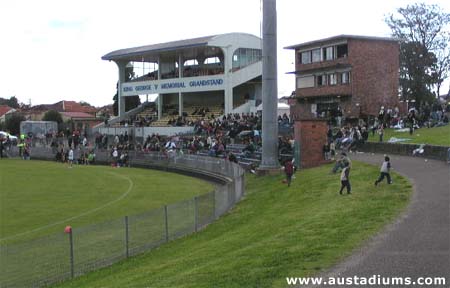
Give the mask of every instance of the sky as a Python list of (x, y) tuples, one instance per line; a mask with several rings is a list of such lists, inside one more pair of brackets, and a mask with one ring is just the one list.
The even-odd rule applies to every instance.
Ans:
[[(34, 105), (55, 103), (62, 100), (85, 101), (95, 106), (110, 104), (115, 93), (118, 76), (118, 69), (114, 62), (101, 60), (102, 56), (114, 50), (225, 33), (238, 32), (261, 36), (260, 24), (262, 20), (261, 0), (129, 0), (125, 1), (79, 0), (75, 1), (59, 0), (17, 0), (0, 2), (0, 35), (2, 40), (0, 46), (1, 63), (0, 67), (0, 97), (7, 98), (14, 96), (21, 102)], [(408, 0), (384, 0), (380, 1), (352, 0), (277, 0), (278, 96), (288, 96), (295, 88), (295, 77), (286, 73), (294, 70), (294, 51), (282, 49), (287, 46), (342, 34), (388, 37), (391, 33), (384, 21), (386, 14), (395, 13), (396, 9), (417, 2)], [(450, 0), (424, 0), (428, 4), (437, 4), (446, 11), (450, 11)], [(448, 81), (443, 90), (448, 89)]]

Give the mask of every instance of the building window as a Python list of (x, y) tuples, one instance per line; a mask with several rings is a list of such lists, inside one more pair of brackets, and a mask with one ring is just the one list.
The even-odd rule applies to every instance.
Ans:
[(328, 84), (331, 85), (336, 85), (337, 83), (337, 79), (336, 74), (330, 74), (326, 75), (328, 76)]
[(344, 72), (342, 73), (341, 74), (341, 82), (342, 84), (346, 84), (350, 83), (350, 72)]
[(341, 45), (337, 45), (336, 50), (337, 54), (337, 58), (346, 58), (348, 55), (348, 46), (347, 44), (343, 44)]
[(301, 64), (307, 64), (311, 63), (311, 51), (306, 51), (308, 52), (302, 52), (301, 55)]
[(326, 84), (326, 75), (318, 75), (317, 77), (316, 75), (317, 86), (325, 86)]
[(314, 87), (314, 76), (307, 76), (305, 77), (298, 77), (297, 80), (297, 88), (307, 88)]
[(314, 49), (316, 50), (312, 50), (312, 62), (320, 62), (321, 60), (321, 50), (319, 49)]
[(333, 53), (334, 51), (333, 46), (329, 46), (331, 47), (327, 47), (323, 48), (323, 59), (326, 60), (333, 60), (334, 58), (334, 53)]

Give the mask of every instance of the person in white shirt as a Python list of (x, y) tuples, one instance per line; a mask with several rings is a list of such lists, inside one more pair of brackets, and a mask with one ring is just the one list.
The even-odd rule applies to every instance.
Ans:
[(385, 155), (385, 159), (381, 166), (380, 170), (380, 174), (379, 178), (375, 181), (374, 185), (377, 186), (378, 184), (379, 183), (383, 181), (384, 177), (388, 178), (387, 179), (388, 184), (392, 184), (390, 173), (391, 166), (390, 159), (389, 157)]
[(68, 155), (69, 168), (72, 168), (74, 157), (74, 152), (72, 148), (70, 146), (70, 149)]

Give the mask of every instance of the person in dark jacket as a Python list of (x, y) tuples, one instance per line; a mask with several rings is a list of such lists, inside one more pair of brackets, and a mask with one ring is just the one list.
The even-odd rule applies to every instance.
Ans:
[(350, 163), (348, 162), (344, 162), (344, 167), (341, 173), (341, 178), (340, 176), (341, 184), (340, 193), (342, 196), (343, 189), (346, 188), (347, 188), (347, 194), (351, 194), (351, 186), (349, 177), (350, 171)]
[(288, 185), (289, 188), (291, 183), (293, 172), (294, 174), (294, 166), (291, 160), (287, 159), (285, 163), (285, 167), (286, 181)]

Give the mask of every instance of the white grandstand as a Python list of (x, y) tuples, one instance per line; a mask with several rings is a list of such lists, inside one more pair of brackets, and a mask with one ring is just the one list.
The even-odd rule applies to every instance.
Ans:
[[(169, 126), (168, 121), (173, 117), (184, 116), (191, 120), (195, 120), (201, 117), (217, 117), (224, 114), (237, 113), (255, 112), (257, 104), (261, 103), (262, 71), (262, 42), (260, 38), (253, 35), (241, 33), (230, 33), (138, 47), (123, 49), (111, 52), (103, 56), (103, 60), (115, 61), (119, 69), (119, 116), (115, 122), (140, 113), (145, 116), (151, 115), (158, 119), (149, 126)], [(125, 113), (125, 97), (139, 95), (152, 95), (157, 94), (155, 105), (143, 104), (152, 107), (153, 111), (143, 108)], [(206, 113), (199, 113), (200, 110), (206, 110)]]

